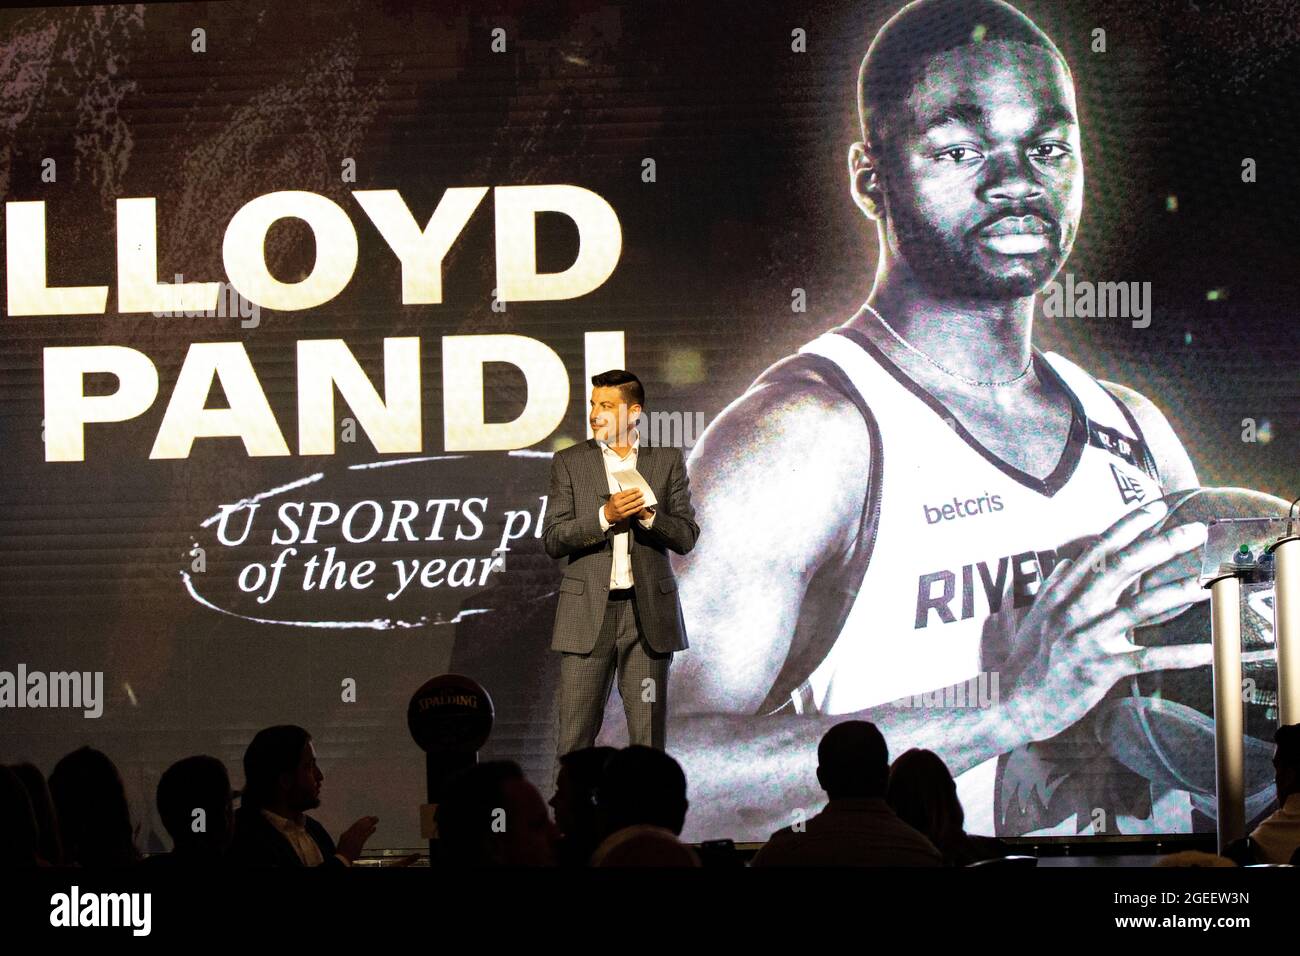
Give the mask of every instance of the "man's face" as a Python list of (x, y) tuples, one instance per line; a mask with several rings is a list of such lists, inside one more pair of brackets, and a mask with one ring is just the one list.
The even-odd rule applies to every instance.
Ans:
[(527, 780), (517, 779), (506, 783), (504, 794), (506, 825), (503, 846), (503, 864), (510, 866), (553, 866), (556, 861), (556, 846), (559, 839), (559, 832), (540, 793)]
[(594, 437), (598, 440), (620, 445), (627, 441), (629, 429), (634, 425), (641, 409), (640, 405), (628, 405), (623, 396), (621, 389), (615, 386), (593, 387), (591, 397), (589, 419)]
[(572, 828), (574, 801), (575, 795), (571, 775), (566, 767), (561, 766), (556, 782), (556, 791), (548, 803), (554, 811), (554, 817), (557, 827), (562, 834), (570, 833)]
[(323, 774), (318, 767), (313, 744), (309, 739), (304, 746), (299, 763), (290, 779), (287, 801), (295, 811), (300, 812), (316, 808), (320, 805), (320, 793)]
[(1061, 61), (1045, 49), (1021, 43), (1000, 41), (967, 45), (934, 57), (902, 106), (882, 120), (878, 158), (890, 247), (933, 293), (945, 298), (992, 300), (1022, 298), (1039, 292), (1061, 268), (1073, 244), (1082, 208), (1083, 176), (1073, 85)]

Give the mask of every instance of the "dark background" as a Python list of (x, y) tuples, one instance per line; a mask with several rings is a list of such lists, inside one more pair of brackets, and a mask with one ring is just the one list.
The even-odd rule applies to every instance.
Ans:
[[(486, 683), (500, 716), (488, 754), (515, 757), (545, 790), (553, 744), (548, 672), (554, 569), (534, 543), (487, 590), (437, 597), (492, 612), (406, 631), (332, 633), (247, 623), (197, 606), (178, 582), (196, 525), (225, 501), (378, 457), (364, 436), (332, 457), (249, 459), (238, 439), (200, 439), (186, 461), (149, 461), (148, 453), (189, 342), (243, 341), (292, 450), (296, 446), (293, 349), (298, 338), (342, 337), (377, 381), (384, 335), (422, 336), (425, 455), (442, 451), (441, 335), (508, 331), (540, 339), (560, 354), (571, 372), (571, 416), (541, 451), (584, 437), (583, 331), (621, 329), (654, 408), (715, 416), (767, 365), (853, 313), (871, 288), (876, 235), (848, 199), (845, 151), (856, 136), (854, 92), (858, 62), (874, 33), (899, 3), (844, 3), (217, 3), (9, 10), (0, 15), (0, 179), (6, 200), (46, 200), (49, 283), (109, 285), (107, 316), (4, 318), (0, 333), (0, 669), (105, 670), (106, 713), (96, 722), (68, 712), (0, 711), (0, 757), (43, 767), (83, 741), (105, 749), (121, 766), (147, 845), (161, 834), (151, 800), (158, 773), (180, 755), (206, 751), (224, 759), (239, 785), (242, 748), (261, 725), (295, 721), (312, 730), (327, 778), (320, 816), (333, 832), (364, 812), (382, 817), (374, 846), (417, 845), (422, 759), (405, 731), (405, 700), (425, 679), (453, 665)], [(1124, 319), (1043, 319), (1035, 339), (1099, 376), (1136, 388), (1167, 412), (1206, 485), (1240, 485), (1294, 498), (1300, 445), (1300, 338), (1294, 169), (1300, 28), (1288, 2), (1025, 2), (1017, 4), (1059, 44), (1076, 75), (1088, 186), (1082, 230), (1066, 270), (1082, 280), (1152, 282), (1153, 323), (1141, 330)], [(115, 313), (114, 200), (157, 197), (160, 276), (224, 281), (220, 252), (225, 223), (249, 199), (281, 188), (318, 191), (349, 211), (362, 247), (355, 278), (338, 298), (310, 312), (263, 313), (256, 330), (224, 318), (167, 319)], [(619, 267), (602, 287), (581, 299), (490, 308), (495, 280), (489, 196), (445, 260), (442, 305), (401, 306), (399, 264), (348, 192), (396, 187), (422, 223), (448, 186), (573, 183), (600, 193), (619, 214), (625, 243)], [(85, 463), (45, 464), (41, 440), (42, 347), (117, 344), (143, 350), (160, 369), (159, 401), (135, 422), (88, 427)], [(368, 496), (489, 495), (504, 504), (545, 493), (546, 459), (483, 453), (414, 473), (377, 469)], [(282, 222), (267, 241), (272, 271), (286, 281), (309, 271), (315, 251), (307, 229)], [(573, 259), (576, 234), (559, 216), (540, 219), (539, 268), (559, 271)], [(489, 376), (488, 416), (506, 421), (523, 407), (522, 377), (504, 366)], [(1268, 440), (1242, 442), (1242, 419), (1253, 418)], [(340, 680), (358, 679), (358, 703), (339, 702)], [(490, 52), (492, 28), (507, 30), (508, 52)], [(40, 182), (42, 158), (57, 160), (57, 183)], [(189, 51), (194, 27), (207, 30), (207, 53)], [(790, 312), (793, 288), (807, 290), (808, 312)], [(340, 182), (343, 158), (356, 159), (357, 183)], [(791, 52), (792, 29), (807, 30), (807, 53)], [(1258, 182), (1242, 183), (1241, 161), (1256, 159)], [(1107, 53), (1090, 52), (1093, 29), (1105, 29)], [(641, 181), (645, 157), (655, 159), (657, 182)]]

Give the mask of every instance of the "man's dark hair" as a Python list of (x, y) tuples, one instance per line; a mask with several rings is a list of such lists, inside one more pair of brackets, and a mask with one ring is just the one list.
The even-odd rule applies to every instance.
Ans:
[(586, 866), (603, 835), (600, 811), (596, 804), (598, 790), (606, 762), (618, 752), (616, 748), (604, 746), (593, 746), (572, 751), (562, 756), (559, 760), (566, 798), (564, 803), (555, 802), (555, 821), (563, 836), (557, 848), (561, 866)]
[(597, 792), (597, 802), (605, 836), (626, 827), (641, 824), (659, 826), (679, 835), (683, 829), (687, 805), (687, 786), (684, 772), (676, 760), (662, 751), (642, 745), (631, 745), (611, 756), (605, 764)]
[(1014, 41), (1047, 49), (1066, 64), (1058, 48), (1029, 18), (1001, 0), (915, 0), (896, 13), (877, 33), (861, 64), (857, 88), (859, 115), (864, 141), (871, 145), (879, 145), (881, 121), (901, 105), (934, 56), (973, 43), (1001, 41)]
[(156, 804), (162, 823), (177, 847), (194, 842), (197, 835), (192, 831), (192, 815), (195, 808), (202, 808), (208, 817), (208, 831), (216, 832), (222, 822), (230, 796), (230, 780), (224, 764), (214, 756), (196, 755), (179, 760), (166, 769), (159, 779), (156, 791)]
[(848, 720), (835, 725), (826, 732), (818, 746), (818, 780), (831, 799), (858, 798), (882, 798), (886, 795), (889, 773), (889, 761), (886, 741), (873, 723), (859, 720)]
[(605, 765), (612, 756), (618, 752), (617, 748), (605, 746), (592, 746), (573, 751), (564, 755), (559, 758), (560, 767), (568, 771), (570, 782), (578, 789), (594, 792), (599, 784)]
[(479, 763), (457, 772), (446, 781), (444, 792), (436, 810), (439, 845), (445, 863), (461, 866), (476, 866), (489, 865), (494, 861), (490, 848), (493, 835), (494, 812), (506, 805), (506, 787), (509, 782), (526, 779), (520, 767), (515, 761), (500, 760)]
[(304, 747), (313, 738), (304, 728), (294, 725), (277, 725), (260, 730), (250, 743), (243, 757), (245, 784), (241, 799), (241, 810), (261, 810), (273, 799), (280, 774), (296, 771), (301, 760)]
[(1277, 748), (1276, 757), (1276, 763), (1279, 768), (1288, 768), (1300, 774), (1300, 724), (1292, 724), (1279, 727), (1274, 736), (1274, 742)]
[(627, 405), (645, 405), (645, 395), (643, 385), (636, 375), (628, 371), (620, 369), (613, 369), (598, 374), (592, 377), (591, 381), (594, 387), (620, 387), (621, 396)]

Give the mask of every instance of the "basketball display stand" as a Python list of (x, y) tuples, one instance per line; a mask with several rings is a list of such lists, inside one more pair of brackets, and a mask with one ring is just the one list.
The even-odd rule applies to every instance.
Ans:
[(1214, 703), (1217, 828), (1218, 849), (1221, 854), (1232, 842), (1246, 836), (1244, 777), (1244, 725), (1243, 706), (1246, 690), (1242, 677), (1242, 608), (1245, 593), (1273, 587), (1274, 629), (1278, 690), (1278, 718), (1281, 725), (1300, 722), (1300, 673), (1295, 665), (1300, 653), (1300, 537), (1294, 533), (1294, 525), (1279, 517), (1214, 519), (1209, 524), (1200, 577), (1202, 585), (1210, 590), (1213, 699)]
[(495, 707), (486, 690), (475, 680), (458, 674), (442, 674), (427, 681), (413, 694), (408, 707), (408, 728), (414, 740), (426, 754), (427, 803), (419, 807), (422, 836), (429, 841), (430, 865), (436, 864), (442, 857), (436, 822), (436, 809), (452, 776), (478, 763), (480, 750), (489, 738), (495, 718)]

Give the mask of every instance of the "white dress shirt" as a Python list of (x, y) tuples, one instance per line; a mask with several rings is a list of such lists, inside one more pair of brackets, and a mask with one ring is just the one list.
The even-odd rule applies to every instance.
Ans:
[(1283, 806), (1261, 822), (1251, 836), (1258, 849), (1258, 861), (1266, 863), (1288, 863), (1300, 844), (1300, 792), (1289, 795)]
[[(617, 529), (614, 538), (610, 585), (611, 590), (631, 588), (634, 584), (630, 557), (631, 537), (628, 518), (613, 526)], [(614, 471), (636, 467), (639, 447), (639, 432), (634, 431), (631, 448), (626, 457), (621, 458), (607, 442), (599, 441), (609, 489), (611, 494), (619, 492), (621, 488), (613, 476)], [(603, 504), (599, 509), (599, 521), (602, 532), (608, 531), (612, 524), (606, 519)], [(654, 520), (654, 511), (649, 519), (638, 519), (643, 528), (650, 528)]]
[[(305, 826), (266, 809), (262, 809), (261, 813), (288, 841), (304, 866), (321, 866), (324, 861), (320, 848)], [(335, 855), (347, 866), (351, 863), (340, 853)]]

